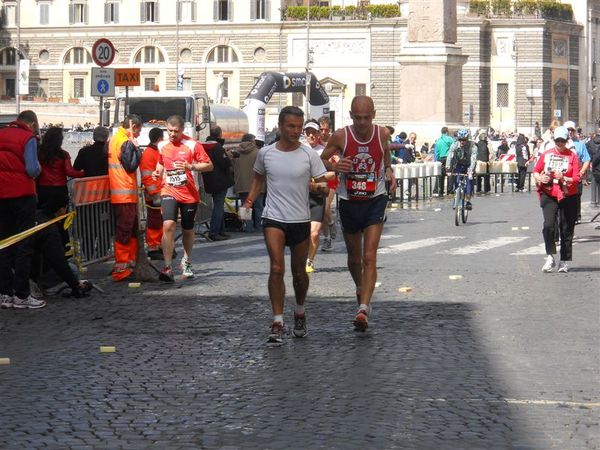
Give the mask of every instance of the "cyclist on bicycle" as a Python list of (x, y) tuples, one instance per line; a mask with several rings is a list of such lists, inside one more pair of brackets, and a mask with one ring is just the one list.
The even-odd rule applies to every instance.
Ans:
[[(446, 168), (446, 172), (454, 174), (466, 174), (467, 178), (465, 194), (467, 199), (466, 210), (472, 210), (471, 197), (473, 190), (473, 175), (477, 160), (477, 145), (469, 139), (469, 131), (466, 129), (460, 129), (457, 133), (457, 141), (452, 144), (447, 155)], [(453, 184), (453, 189), (456, 189), (458, 182), (458, 178), (454, 177)]]

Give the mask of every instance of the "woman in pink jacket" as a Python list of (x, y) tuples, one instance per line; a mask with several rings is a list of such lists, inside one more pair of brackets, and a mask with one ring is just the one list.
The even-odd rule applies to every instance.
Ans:
[(577, 219), (577, 187), (580, 180), (578, 156), (567, 147), (568, 139), (568, 130), (564, 127), (559, 127), (554, 130), (554, 137), (555, 147), (543, 153), (537, 162), (533, 171), (544, 219), (543, 235), (547, 257), (542, 272), (552, 272), (555, 267), (556, 246), (554, 236), (557, 213), (559, 216), (560, 238), (560, 261), (558, 265), (558, 272), (568, 273), (567, 261), (572, 261), (572, 245), (575, 223)]

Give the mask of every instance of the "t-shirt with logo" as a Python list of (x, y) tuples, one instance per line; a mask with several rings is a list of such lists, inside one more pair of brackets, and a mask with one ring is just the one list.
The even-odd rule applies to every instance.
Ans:
[(172, 196), (177, 202), (187, 204), (200, 202), (200, 197), (194, 176), (191, 170), (179, 169), (175, 168), (175, 163), (180, 161), (190, 163), (210, 163), (210, 159), (200, 143), (184, 135), (179, 143), (173, 143), (169, 141), (161, 141), (158, 146), (160, 153), (159, 163), (164, 167), (163, 178), (163, 186), (161, 190), (161, 196)]

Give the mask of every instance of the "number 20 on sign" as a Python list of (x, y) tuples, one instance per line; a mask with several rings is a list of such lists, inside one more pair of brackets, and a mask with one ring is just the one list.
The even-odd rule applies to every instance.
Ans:
[(96, 41), (93, 46), (92, 51), (92, 57), (95, 63), (100, 66), (103, 67), (110, 65), (113, 61), (115, 56), (115, 49), (111, 41), (107, 39), (103, 38)]

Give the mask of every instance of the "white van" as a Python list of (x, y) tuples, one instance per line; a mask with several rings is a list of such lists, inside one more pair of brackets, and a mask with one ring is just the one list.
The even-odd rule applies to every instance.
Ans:
[(248, 121), (244, 111), (225, 105), (210, 105), (207, 94), (193, 91), (140, 91), (129, 93), (128, 98), (123, 94), (116, 96), (113, 127), (113, 132), (119, 127), (125, 116), (127, 106), (129, 114), (135, 114), (141, 117), (143, 122), (143, 128), (137, 143), (143, 146), (149, 144), (148, 131), (154, 127), (166, 128), (166, 121), (169, 116), (176, 114), (182, 116), (185, 121), (184, 134), (202, 142), (209, 136), (210, 125), (219, 125), (222, 129), (224, 139), (229, 142), (239, 142), (244, 134), (248, 132)]

